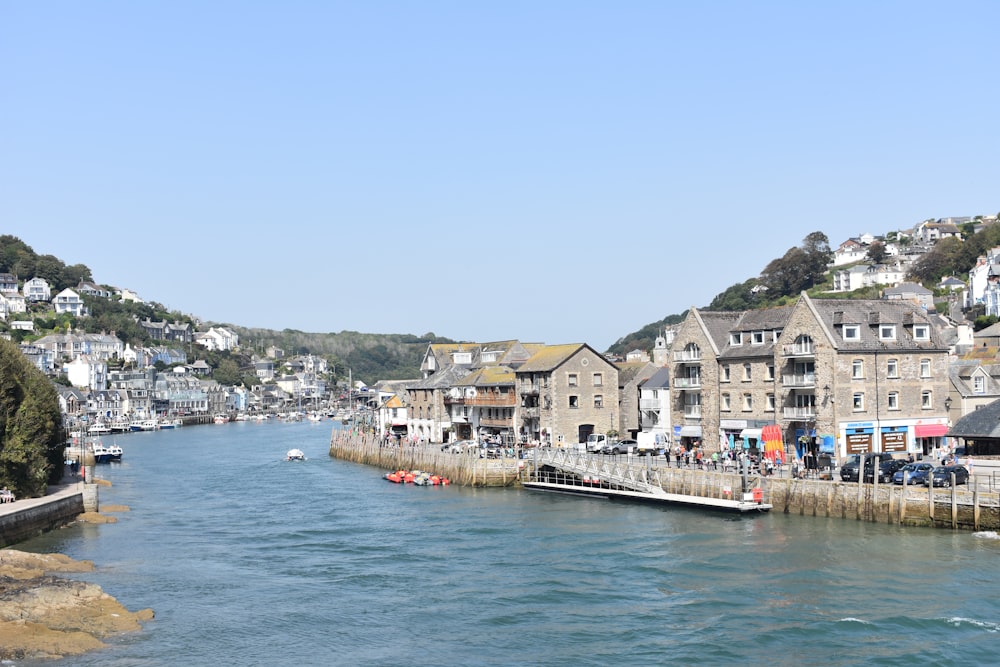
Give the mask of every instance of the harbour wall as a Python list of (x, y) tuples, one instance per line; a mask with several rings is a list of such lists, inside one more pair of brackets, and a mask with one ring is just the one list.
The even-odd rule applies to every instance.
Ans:
[(465, 486), (484, 487), (502, 487), (518, 485), (524, 472), (524, 461), (510, 458), (493, 459), (479, 458), (477, 451), (467, 454), (444, 452), (437, 446), (413, 446), (403, 442), (396, 444), (392, 439), (387, 443), (381, 438), (371, 434), (348, 429), (335, 429), (331, 438), (329, 456), (336, 458), (378, 467), (384, 470), (423, 470), (446, 478), (452, 483)]
[(42, 534), (50, 530), (69, 524), (85, 511), (85, 496), (88, 496), (88, 504), (93, 503), (96, 509), (97, 495), (96, 486), (79, 483), (67, 485), (43, 497), (20, 500), (14, 503), (0, 505), (0, 547), (6, 547)]
[[(763, 501), (772, 505), (773, 511), (804, 516), (827, 517), (914, 526), (971, 530), (1000, 530), (1000, 493), (981, 489), (976, 483), (951, 488), (905, 487), (888, 484), (850, 483), (819, 479), (804, 479), (776, 476), (749, 478), (746, 493), (759, 486), (763, 492)], [(416, 447), (386, 443), (374, 435), (339, 429), (334, 431), (330, 447), (330, 456), (389, 470), (424, 470), (447, 477), (454, 483), (469, 486), (517, 486), (536, 475), (532, 461), (515, 459), (482, 459), (478, 455), (443, 452), (436, 446)], [(687, 468), (655, 467), (653, 479), (668, 493), (720, 499), (739, 499), (744, 490), (744, 480), (740, 474)], [(642, 459), (624, 465), (650, 472), (649, 463)]]

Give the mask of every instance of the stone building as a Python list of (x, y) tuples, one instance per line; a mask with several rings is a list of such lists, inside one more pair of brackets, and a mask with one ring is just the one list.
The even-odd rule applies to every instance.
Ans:
[(616, 413), (619, 403), (619, 380), (617, 367), (587, 344), (546, 345), (516, 370), (516, 382), (521, 401), (520, 426), (520, 439), (558, 446), (568, 446), (585, 441), (590, 434), (616, 431), (618, 424)]
[(674, 431), (688, 447), (698, 440), (710, 451), (734, 446), (757, 449), (764, 425), (779, 425), (787, 454), (801, 455), (808, 452), (840, 458), (858, 452), (926, 453), (938, 446), (947, 428), (948, 349), (926, 312), (918, 305), (903, 301), (814, 299), (803, 293), (793, 306), (734, 313), (701, 312), (692, 307), (675, 340), (672, 363)]

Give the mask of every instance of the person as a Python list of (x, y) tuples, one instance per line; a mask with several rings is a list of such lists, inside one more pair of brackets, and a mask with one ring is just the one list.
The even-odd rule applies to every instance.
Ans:
[(974, 469), (973, 458), (970, 453), (967, 458), (966, 467), (969, 473), (970, 477), (973, 473)]

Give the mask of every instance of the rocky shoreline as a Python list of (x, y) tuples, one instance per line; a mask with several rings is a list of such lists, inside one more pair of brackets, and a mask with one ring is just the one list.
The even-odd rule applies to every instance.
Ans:
[[(78, 561), (61, 554), (39, 554), (0, 548), (0, 660), (55, 659), (77, 655), (106, 647), (104, 640), (116, 635), (140, 630), (142, 622), (152, 619), (154, 614), (149, 608), (132, 613), (95, 584), (59, 577), (58, 573), (77, 573), (94, 571), (94, 564), (90, 561)], [(113, 517), (95, 515), (97, 521), (114, 521)]]

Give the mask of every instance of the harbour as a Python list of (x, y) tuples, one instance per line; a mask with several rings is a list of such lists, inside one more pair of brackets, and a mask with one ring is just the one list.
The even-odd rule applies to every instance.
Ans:
[[(157, 615), (139, 633), (122, 636), (106, 650), (45, 665), (221, 665), (390, 664), (598, 665), (767, 663), (775, 665), (990, 664), (998, 632), (993, 601), (1000, 591), (992, 571), (1000, 548), (996, 533), (940, 530), (774, 512), (747, 515), (530, 492), (517, 487), (396, 485), (384, 482), (379, 468), (330, 457), (331, 428), (312, 423), (244, 422), (158, 432), (129, 441), (124, 459), (96, 469), (111, 485), (101, 488), (101, 502), (130, 506), (114, 525), (73, 525), (18, 545), (22, 550), (59, 553), (96, 562), (96, 571), (85, 575), (130, 609), (151, 607)], [(284, 461), (291, 448), (302, 449), (305, 461)]]

